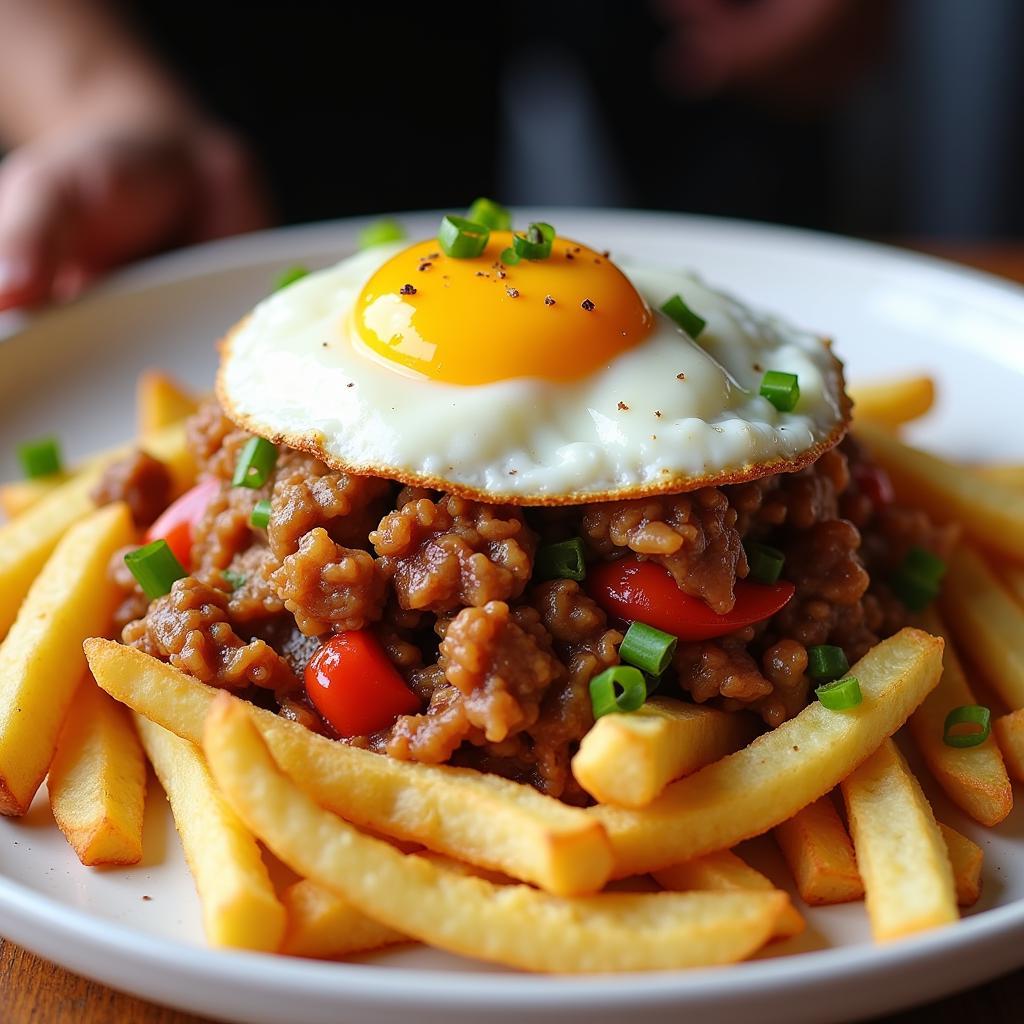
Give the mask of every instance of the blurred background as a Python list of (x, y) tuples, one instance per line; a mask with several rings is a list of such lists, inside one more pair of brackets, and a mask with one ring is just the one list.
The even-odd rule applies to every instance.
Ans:
[(274, 224), (421, 207), (463, 208), (479, 193), (508, 203), (646, 207), (750, 218), (899, 241), (1011, 239), (1024, 231), (1021, 101), (1024, 97), (1024, 4), (1013, 0), (523, 0), (515, 4), (278, 2), (46, 0), (0, 0), (0, 231), (0, 308), (33, 304), (74, 291), (109, 266), (175, 245)]

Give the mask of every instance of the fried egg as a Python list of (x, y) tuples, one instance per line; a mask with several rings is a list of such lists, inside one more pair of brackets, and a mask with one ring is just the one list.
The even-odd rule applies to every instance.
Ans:
[[(842, 437), (850, 414), (840, 365), (827, 341), (746, 306), (681, 270), (624, 264), (571, 239), (556, 238), (549, 258), (510, 265), (500, 260), (513, 236), (496, 230), (480, 257), (456, 260), (445, 255), (435, 240), (374, 246), (264, 299), (224, 340), (217, 392), (230, 417), (254, 433), (313, 453), (336, 468), (418, 484), (496, 502), (557, 505), (675, 492), (749, 479), (806, 466)], [(800, 397), (793, 411), (781, 412), (759, 392), (769, 369), (797, 375)], [(707, 324), (695, 340), (660, 309), (677, 293)]]

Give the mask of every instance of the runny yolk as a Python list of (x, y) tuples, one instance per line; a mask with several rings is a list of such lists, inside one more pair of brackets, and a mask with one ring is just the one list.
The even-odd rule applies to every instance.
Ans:
[(653, 324), (651, 310), (624, 274), (604, 255), (564, 238), (555, 239), (550, 258), (504, 266), (498, 257), (512, 242), (511, 232), (493, 232), (482, 256), (468, 260), (445, 257), (435, 240), (418, 243), (396, 254), (373, 274), (357, 299), (353, 322), (359, 338), (377, 357), (440, 382), (471, 386), (524, 376), (560, 381), (584, 377), (644, 340)]

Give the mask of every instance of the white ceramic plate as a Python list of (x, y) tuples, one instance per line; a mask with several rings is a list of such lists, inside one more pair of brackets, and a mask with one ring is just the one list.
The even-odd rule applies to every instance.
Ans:
[[(524, 1017), (593, 1024), (635, 1014), (651, 1024), (701, 1012), (716, 1022), (846, 1021), (894, 1009), (987, 979), (1024, 961), (1024, 814), (1016, 813), (995, 831), (978, 830), (934, 793), (937, 814), (984, 845), (986, 853), (984, 897), (971, 914), (955, 927), (880, 948), (870, 944), (862, 904), (810, 911), (808, 932), (753, 962), (718, 970), (571, 979), (526, 976), (412, 947), (352, 964), (321, 963), (207, 950), (202, 943), (198, 906), (164, 801), (157, 789), (148, 806), (145, 862), (135, 869), (83, 870), (54, 827), (43, 795), (24, 820), (0, 820), (0, 933), (69, 968), (138, 995), (201, 1013), (254, 1024), (352, 1022), (518, 1023)], [(568, 235), (631, 257), (696, 268), (710, 280), (835, 338), (853, 378), (924, 369), (937, 376), (943, 389), (939, 409), (920, 427), (920, 439), (960, 457), (1024, 458), (1019, 421), (1024, 355), (1024, 291), (982, 275), (883, 247), (772, 227), (661, 214), (536, 210)], [(14, 475), (13, 446), (18, 440), (56, 430), (73, 457), (131, 434), (135, 376), (143, 367), (165, 366), (199, 389), (209, 388), (215, 363), (212, 341), (267, 291), (274, 274), (296, 261), (322, 266), (350, 252), (358, 222), (345, 222), (264, 233), (181, 252), (127, 270), (79, 303), (35, 320), (0, 344), (0, 479)], [(777, 854), (766, 840), (748, 851), (767, 872), (784, 881)], [(435, 230), (436, 214), (403, 217), (414, 236)]]

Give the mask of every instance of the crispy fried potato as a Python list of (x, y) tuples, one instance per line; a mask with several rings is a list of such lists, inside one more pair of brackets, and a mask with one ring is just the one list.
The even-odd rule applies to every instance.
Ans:
[(855, 384), (850, 385), (849, 392), (853, 400), (855, 421), (858, 425), (864, 419), (889, 427), (896, 427), (925, 415), (932, 407), (935, 397), (935, 387), (933, 379), (927, 376), (919, 376)]
[(952, 555), (940, 599), (945, 621), (967, 656), (984, 674), (985, 679), (1012, 711), (1024, 707), (1024, 610), (1007, 591), (986, 561), (976, 552), (965, 546), (959, 546)]
[[(384, 842), (371, 838), (320, 807), (276, 766), (249, 712), (241, 702), (223, 693), (211, 709), (204, 732), (204, 749), (218, 786), (243, 820), (293, 870), (345, 896), (365, 914), (434, 946), (471, 957), (531, 970), (554, 972), (636, 971), (732, 962), (750, 954), (766, 941), (785, 902), (778, 892), (614, 894), (568, 899), (550, 895), (525, 885), (497, 886), (485, 880), (448, 871), (419, 856), (403, 854)], [(348, 783), (359, 785), (355, 773)]]
[(731, 846), (780, 824), (831, 789), (876, 749), (881, 740), (894, 733), (936, 684), (941, 671), (942, 640), (915, 629), (905, 629), (871, 649), (851, 671), (858, 677), (864, 699), (860, 706), (843, 712), (830, 711), (816, 701), (790, 720), (742, 749), (667, 787), (658, 799), (639, 811), (598, 804), (587, 811), (606, 827), (616, 857), (615, 877), (647, 872)]
[(86, 667), (81, 646), (86, 637), (107, 631), (119, 594), (106, 572), (113, 553), (133, 539), (133, 529), (127, 505), (118, 503), (93, 512), (72, 527), (54, 549), (39, 576), (35, 579), (8, 635), (0, 645), (0, 813), (17, 816), (26, 812), (53, 758), (61, 725)]
[(136, 389), (137, 433), (142, 437), (184, 420), (195, 412), (198, 407), (198, 401), (171, 376), (160, 370), (146, 370), (138, 376)]
[(946, 846), (927, 799), (892, 740), (886, 739), (875, 753), (841, 783), (860, 871), (865, 887), (867, 908), (875, 940), (882, 942), (952, 922), (959, 919), (953, 874)]
[(790, 819), (776, 826), (773, 833), (792, 874), (801, 898), (810, 905), (828, 905), (863, 899), (864, 886), (858, 870), (853, 845), (830, 796), (826, 795), (803, 809)]
[(54, 819), (84, 866), (135, 864), (141, 859), (146, 781), (145, 757), (128, 711), (99, 689), (88, 674), (79, 687), (61, 733), (48, 777), (49, 798)]
[(1024, 782), (1024, 708), (997, 718), (993, 723), (993, 731), (1003, 756), (1010, 777), (1018, 781)]
[(255, 840), (217, 790), (198, 748), (139, 715), (134, 719), (147, 755), (165, 791), (200, 900), (205, 932), (211, 945), (265, 951), (277, 951), (285, 933), (286, 912), (275, 892)]
[[(540, 794), (531, 787), (472, 770), (400, 761), (328, 740), (271, 713), (253, 708), (254, 719), (281, 765), (298, 778), (321, 805), (360, 825), (396, 838), (415, 841), (443, 853), (529, 881), (549, 891), (568, 896), (600, 890), (609, 878), (612, 861), (610, 846), (601, 826), (584, 811)], [(98, 683), (119, 701), (192, 742), (200, 738), (203, 720), (217, 691), (167, 665), (130, 648), (97, 638), (85, 644), (88, 659)]]
[(952, 800), (979, 823), (992, 826), (1003, 820), (1013, 807), (1012, 787), (995, 737), (991, 736), (978, 746), (963, 748), (949, 746), (943, 740), (945, 719), (953, 708), (978, 703), (968, 684), (960, 661), (948, 638), (948, 631), (936, 612), (929, 609), (922, 618), (923, 625), (932, 633), (946, 638), (943, 673), (939, 683), (909, 720), (909, 729), (932, 775)]
[(891, 477), (897, 493), (912, 507), (923, 508), (938, 522), (959, 522), (970, 537), (981, 545), (1019, 560), (1024, 558), (1024, 492), (987, 479), (931, 454), (904, 445), (885, 428), (871, 422), (862, 422), (855, 427), (855, 435), (864, 441)]
[(752, 740), (757, 731), (753, 718), (667, 698), (653, 698), (636, 712), (628, 714), (615, 713), (599, 718), (583, 739), (572, 763), (573, 774), (586, 791), (600, 802), (635, 808), (646, 806), (672, 781), (737, 750)]
[(938, 826), (947, 848), (952, 868), (958, 905), (962, 907), (971, 907), (980, 898), (982, 885), (982, 871), (984, 856), (982, 848), (967, 837), (939, 821)]
[(0, 509), (9, 520), (19, 515), (69, 479), (71, 475), (63, 471), (42, 477), (16, 480), (0, 484)]
[[(680, 892), (691, 891), (779, 891), (767, 877), (749, 865), (732, 851), (723, 850), (653, 872), (654, 879), (663, 889)], [(777, 919), (773, 938), (783, 939), (792, 937), (804, 931), (805, 923), (802, 916), (791, 903), (787, 893), (786, 898), (786, 907)]]
[(1024, 491), (1024, 465), (976, 465), (969, 467), (972, 471), (985, 479), (1011, 488), (1015, 490)]

